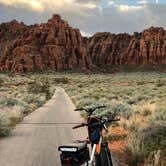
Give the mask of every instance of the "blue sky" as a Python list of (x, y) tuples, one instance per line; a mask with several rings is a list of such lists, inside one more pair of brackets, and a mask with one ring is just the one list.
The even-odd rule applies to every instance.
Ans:
[[(138, 0), (112, 0), (115, 4), (120, 5), (133, 5), (131, 6), (136, 5), (134, 6), (140, 5), (141, 0), (140, 1)], [(142, 2), (146, 2), (145, 1), (148, 3), (157, 4), (155, 3), (166, 4), (166, 0), (142, 0)], [(108, 7), (109, 0), (101, 0), (100, 5), (103, 7)]]
[[(115, 0), (115, 3), (119, 4), (123, 4), (134, 5), (138, 5), (139, 4), (139, 0)], [(145, 0), (149, 3), (155, 3), (158, 1), (154, 0)], [(158, 0), (159, 3), (166, 3), (166, 0)], [(102, 1), (106, 1), (108, 0), (104, 0)]]
[(7, 22), (13, 19), (20, 21), (22, 21), (27, 24), (31, 24), (45, 22), (54, 14), (61, 14), (62, 18), (68, 21), (71, 26), (75, 27), (80, 29), (83, 35), (89, 36), (97, 32), (101, 32), (105, 31), (115, 33), (121, 33), (126, 32), (131, 34), (136, 31), (140, 32), (141, 31), (152, 26), (159, 27), (164, 27), (166, 30), (166, 20), (165, 22), (166, 14), (166, 0), (0, 0), (0, 22)]

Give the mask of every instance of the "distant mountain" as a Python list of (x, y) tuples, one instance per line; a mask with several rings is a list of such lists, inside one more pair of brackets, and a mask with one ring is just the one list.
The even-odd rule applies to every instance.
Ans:
[(97, 33), (93, 36), (89, 38), (83, 37), (81, 36), (80, 31), (69, 26), (67, 22), (61, 19), (60, 15), (52, 15), (54, 16), (45, 23), (28, 26), (22, 23), (19, 23), (15, 20), (8, 23), (4, 23), (0, 24), (0, 71), (21, 72), (39, 70), (45, 70), (49, 69), (58, 70), (72, 69), (87, 70), (91, 69), (95, 66), (102, 65), (110, 65), (122, 66), (132, 64), (132, 65), (153, 64), (166, 64), (166, 31), (162, 28), (156, 28), (152, 27), (140, 33), (135, 32), (133, 35), (125, 34), (114, 34), (105, 32), (101, 33)]

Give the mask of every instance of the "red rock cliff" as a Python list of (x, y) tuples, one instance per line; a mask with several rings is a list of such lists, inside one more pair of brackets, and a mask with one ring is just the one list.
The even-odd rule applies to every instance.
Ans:
[(17, 22), (16, 20), (12, 20), (11, 22), (5, 23), (0, 24), (0, 55), (2, 55), (7, 48), (7, 46), (11, 44), (16, 38), (22, 35), (23, 35), (24, 32), (30, 28), (22, 23)]
[(57, 70), (66, 69), (76, 69), (78, 68), (82, 70), (88, 70), (91, 66), (91, 60), (87, 53), (86, 45), (84, 45), (82, 37), (79, 30), (71, 28), (66, 21), (62, 20), (59, 15), (54, 15), (47, 23), (39, 24), (30, 27), (28, 31), (27, 31), (20, 37), (19, 37), (10, 45), (1, 58), (0, 63), (1, 70), (8, 70), (14, 72), (20, 72), (36, 70), (53, 69)]
[(97, 64), (117, 65), (120, 65), (121, 61), (122, 58), (124, 53), (128, 47), (130, 42), (132, 38), (130, 35), (126, 34), (119, 34), (117, 35), (109, 33), (96, 33), (93, 37), (89, 38), (88, 43), (88, 49), (94, 63)]
[(133, 35), (125, 34), (117, 34), (117, 35), (109, 33), (98, 33), (96, 34), (88, 40), (88, 49), (94, 63), (97, 64), (121, 65), (126, 65), (131, 64), (136, 65), (152, 63), (155, 64), (166, 64), (166, 31), (162, 28), (154, 28), (152, 27), (140, 33), (134, 33)]

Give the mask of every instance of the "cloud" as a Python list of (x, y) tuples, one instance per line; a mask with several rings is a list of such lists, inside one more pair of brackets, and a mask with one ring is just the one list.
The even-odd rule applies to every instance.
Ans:
[(124, 11), (129, 11), (133, 10), (134, 11), (142, 9), (142, 6), (138, 6), (126, 5), (120, 5), (118, 6), (119, 10)]
[(149, 2), (146, 0), (139, 0), (138, 3), (139, 4), (147, 4)]
[[(1, 13), (0, 18), (0, 22), (5, 22), (14, 19), (25, 22), (27, 24), (33, 24), (37, 22), (46, 22), (46, 20), (50, 18), (53, 13), (57, 13), (61, 15), (63, 19), (67, 20), (71, 26), (79, 28), (84, 35), (91, 35), (97, 32), (102, 31), (106, 31), (116, 33), (124, 32), (131, 33), (135, 31), (140, 31), (151, 26), (162, 26), (166, 28), (166, 24), (165, 20), (166, 16), (166, 4), (157, 3), (145, 3), (145, 0), (139, 0), (140, 4), (118, 4), (114, 0), (107, 1), (107, 3), (103, 5), (103, 1), (97, 0), (0, 0), (0, 11)], [(110, 4), (108, 2), (112, 2)]]
[(26, 6), (32, 8), (34, 10), (38, 11), (42, 11), (44, 10), (44, 6), (43, 1), (35, 0), (0, 0), (0, 4), (1, 3), (5, 5), (17, 7), (22, 6)]
[(102, 1), (100, 0), (75, 0), (75, 2), (80, 3), (98, 3)]

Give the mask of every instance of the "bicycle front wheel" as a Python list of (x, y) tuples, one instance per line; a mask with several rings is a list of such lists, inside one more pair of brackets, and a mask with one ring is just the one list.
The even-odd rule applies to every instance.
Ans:
[(113, 166), (112, 161), (111, 155), (109, 150), (107, 146), (105, 145), (101, 147), (100, 161), (101, 165), (99, 166)]

